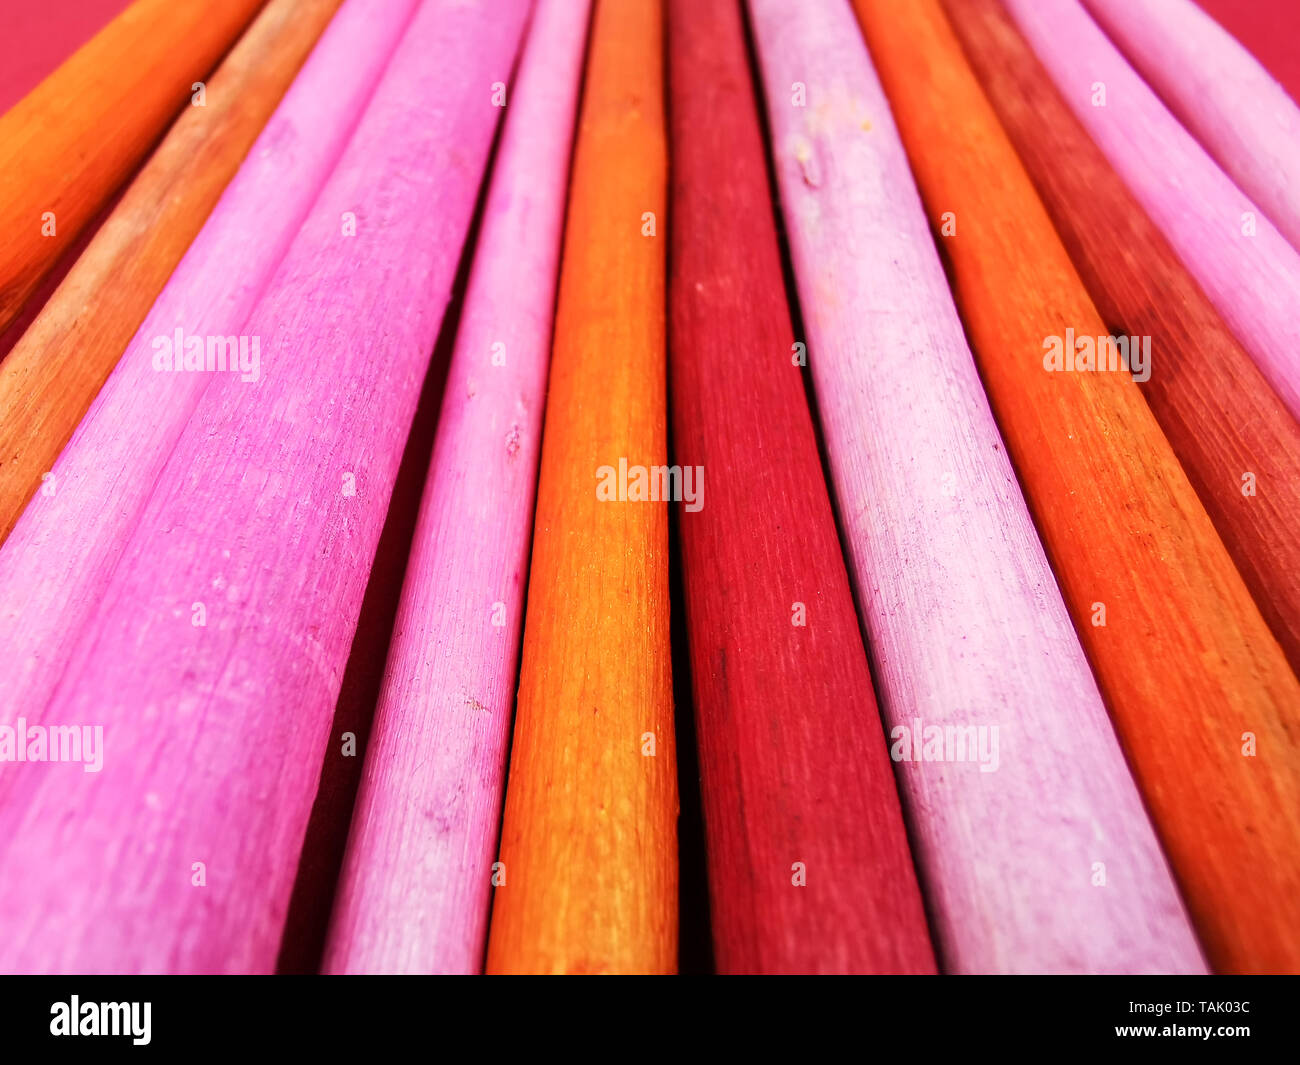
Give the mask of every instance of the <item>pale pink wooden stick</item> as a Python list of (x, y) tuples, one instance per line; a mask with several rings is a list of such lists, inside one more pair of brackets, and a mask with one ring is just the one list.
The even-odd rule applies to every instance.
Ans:
[(774, 157), (832, 476), (919, 868), (942, 966), (956, 972), (1204, 972), (1204, 963), (1017, 484), (968, 347), (892, 117), (848, 4), (802, 4), (792, 0), (749, 0), (769, 113)]
[(1192, 0), (1086, 0), (1095, 19), (1176, 116), (1296, 249), (1300, 249), (1300, 107), (1254, 56)]
[[(241, 335), (248, 316), (334, 166), (415, 9), (417, 0), (347, 0), (330, 24), (54, 466), (46, 485), (31, 501), (0, 552), (0, 710), (0, 723), (38, 722), (77, 642), (85, 621), (99, 600), (161, 469), (213, 374), (154, 370), (155, 337), (173, 338), (178, 327), (189, 337)], [(0, 771), (0, 794), (12, 776)]]
[(1293, 416), (1300, 418), (1300, 254), (1174, 118), (1076, 0), (1003, 0), (1007, 8), (1072, 110), (1184, 262)]
[(506, 750), (513, 707), (539, 443), (570, 153), (589, 12), (588, 0), (539, 0), (511, 103), (482, 223), (431, 463), (361, 783), (323, 966), (326, 972), (477, 972), (481, 968), (499, 823)]
[(508, 83), (528, 4), (523, 0), (478, 5), (432, 0), (420, 6), (342, 157), (244, 328), (262, 341), (259, 381), (215, 373), (167, 463), (46, 712), (46, 723), (103, 725), (103, 769), (94, 774), (73, 765), (22, 765), (0, 813), (0, 969), (24, 971), (258, 972), (273, 968), (343, 668), (407, 432), (449, 292), (500, 109), (492, 105), (493, 85)]

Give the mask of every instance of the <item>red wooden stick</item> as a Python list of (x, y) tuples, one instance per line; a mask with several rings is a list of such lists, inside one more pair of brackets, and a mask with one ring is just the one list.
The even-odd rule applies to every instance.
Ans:
[(672, 405), (678, 464), (704, 467), (710, 489), (702, 507), (680, 510), (686, 595), (706, 826), (715, 957), (720, 972), (934, 971), (934, 960), (851, 593), (807, 406), (783, 281), (760, 129), (737, 0), (672, 0), (669, 21), (673, 178), (671, 310)]

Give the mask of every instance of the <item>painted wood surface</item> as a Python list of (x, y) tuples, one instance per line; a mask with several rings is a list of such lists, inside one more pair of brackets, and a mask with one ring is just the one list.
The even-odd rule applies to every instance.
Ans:
[(99, 229), (115, 210), (130, 187), (139, 171), (139, 167), (130, 178), (108, 199), (98, 213), (82, 228), (81, 232), (36, 286), (19, 312), (0, 333), (0, 369), (11, 351), (43, 311), (45, 305), (59, 288), (97, 234)]
[(620, 0), (596, 5), (570, 191), (542, 451), (519, 692), (487, 961), (488, 972), (670, 972), (676, 967), (678, 867), (676, 821), (678, 811), (671, 684), (667, 502), (598, 498), (599, 467), (630, 467), (654, 468), (667, 462), (666, 425), (665, 281), (667, 160), (664, 128), (662, 10), (658, 0)]
[[(1007, 8), (1073, 111), (1171, 244), (1294, 417), (1300, 420), (1300, 254), (1183, 128), (1075, 0), (1043, 4), (1027, 0), (1006, 0)], [(1105, 106), (1094, 106), (1098, 85), (1104, 85)]]
[(1197, 0), (1198, 4), (1250, 51), (1286, 89), (1293, 100), (1300, 102), (1300, 7), (1291, 0), (1253, 0), (1249, 4), (1237, 0)]
[(136, 0), (0, 118), (0, 232), (6, 235), (0, 246), (0, 331), (14, 318), (43, 277), (150, 148), (174, 116), (191, 98), (193, 83), (203, 80), (261, 6), (263, 0), (228, 0), (215, 6), (196, 0)]
[(672, 0), (668, 16), (672, 169), (671, 378), (675, 464), (702, 467), (708, 488), (701, 507), (679, 506), (694, 699), (708, 845), (708, 874), (715, 962), (719, 973), (934, 971), (935, 963), (857, 617), (810, 418), (784, 281), (740, 0)]
[(1300, 248), (1300, 108), (1273, 76), (1240, 44), (1192, 0), (1086, 0), (1089, 12), (1183, 126), (1193, 134), (1215, 161), (1262, 210), (1294, 248)]
[[(0, 659), (13, 665), (0, 674), (0, 722), (40, 719), (118, 562), (168, 458), (215, 373), (156, 371), (157, 337), (242, 335), (251, 312), (340, 156), (415, 9), (415, 0), (347, 0), (307, 61), (71, 438), (0, 551)], [(0, 795), (13, 777), (0, 772)]]
[(0, 8), (0, 115), (9, 109), (87, 41), (126, 6), (127, 0), (44, 0), (39, 4), (13, 3)]
[[(12, 107), (126, 7), (128, 0), (44, 0), (39, 4), (16, 3), (0, 6), (0, 115)], [(121, 186), (82, 229), (78, 237), (67, 246), (56, 263), (32, 291), (21, 310), (0, 331), (0, 364), (30, 325), (126, 190)]]
[[(97, 774), (75, 766), (23, 765), (0, 813), (0, 904), (7, 916), (0, 968), (9, 970), (260, 972), (272, 968), (345, 660), (400, 455), (501, 110), (491, 104), (492, 85), (509, 79), (527, 9), (525, 1), (481, 7), (447, 0), (421, 4), (345, 151), (245, 327), (263, 343), (258, 382), (227, 375), (213, 379), (176, 445), (48, 709), (47, 721), (102, 724), (105, 762)], [(355, 236), (339, 224), (347, 211), (356, 214)]]
[(572, 0), (541, 0), (534, 13), (522, 64), (511, 95), (443, 401), (442, 413), (356, 805), (323, 967), (326, 972), (478, 972), (482, 969), (515, 693), (536, 479), (571, 148), (591, 4)]
[(0, 365), (0, 542), (4, 539), (65, 444), (239, 166), (341, 0), (272, 0), (206, 83), (204, 106), (186, 108), (30, 327)]
[(949, 18), (1002, 125), (1016, 149), (1104, 323), (1115, 334), (1153, 337), (1152, 374), (1140, 388), (1294, 670), (1300, 669), (1300, 531), (1300, 429), (1180, 261), (1163, 233), (1149, 218), (1046, 77), (1038, 61), (995, 0), (957, 0), (946, 5)]
[[(929, 913), (942, 967), (955, 972), (1138, 971), (1196, 970), (1201, 964), (1180, 904), (1020, 491), (980, 383), (890, 114), (849, 5), (804, 5), (785, 0), (752, 0), (753, 27), (763, 74), (776, 168), (807, 337), (809, 358), (839, 511)], [(1096, 887), (1097, 863), (1105, 863), (1107, 887)]]
[[(1294, 968), (1293, 939), (1299, 929), (1300, 765), (1295, 715), (1300, 706), (1298, 683), (1129, 372), (1049, 367), (1049, 341), (1109, 335), (935, 0), (896, 6), (869, 0), (855, 0), (929, 213), (950, 264), (953, 287), (989, 395), (1071, 612), (1207, 953), (1218, 969)], [(1245, 733), (1258, 737), (1258, 755), (1244, 756)], [(943, 235), (943, 212), (955, 214), (955, 234)], [(1151, 366), (1160, 358), (1162, 338), (1152, 338)], [(1107, 861), (1107, 878), (1113, 883), (1119, 871)]]

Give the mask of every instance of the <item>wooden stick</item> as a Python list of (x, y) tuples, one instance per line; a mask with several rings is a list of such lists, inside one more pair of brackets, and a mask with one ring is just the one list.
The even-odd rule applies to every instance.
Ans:
[(947, 4), (948, 18), (1107, 327), (1117, 335), (1153, 336), (1153, 370), (1141, 390), (1294, 670), (1300, 667), (1300, 526), (1300, 429), (1180, 262), (1163, 233), (1151, 221), (1045, 76), (1037, 59), (994, 0)]
[(482, 968), (524, 606), (524, 591), (567, 181), (590, 4), (571, 0), (542, 0), (536, 9), (497, 159), (446, 389), (438, 432), (356, 806), (323, 966), (326, 972), (478, 972)]
[(28, 296), (103, 203), (135, 167), (176, 112), (193, 97), (192, 85), (206, 76), (260, 7), (263, 0), (228, 0), (216, 6), (193, 0), (136, 0), (36, 88), (0, 118), (0, 232), (6, 235), (0, 246), (0, 332), (19, 312)]
[(707, 471), (707, 506), (680, 510), (685, 585), (708, 842), (709, 877), (715, 962), (719, 972), (933, 972), (935, 963), (847, 574), (822, 471), (791, 326), (739, 0), (673, 0), (669, 19), (673, 178), (671, 332), (675, 461)]
[[(1107, 332), (935, 0), (903, 5), (855, 0), (927, 207), (949, 257), (955, 291), (986, 387), (1071, 611), (1210, 958), (1219, 969), (1295, 968), (1300, 921), (1300, 746), (1294, 723), (1300, 688), (1126, 366), (1072, 369), (1063, 355), (1102, 349)], [(1146, 369), (1156, 372), (1164, 337), (1154, 337)], [(955, 216), (955, 234), (943, 235), (943, 212)], [(1259, 744), (1257, 757), (1244, 757), (1249, 735)]]
[(117, 208), (138, 175), (138, 171), (106, 200), (102, 208), (83, 228), (78, 236), (36, 286), (19, 312), (0, 333), (0, 371), (3, 371), (6, 358), (37, 319), (97, 235), (100, 229)]
[[(1075, 0), (1044, 4), (1007, 0), (1008, 10), (1073, 111), (1176, 251), (1294, 417), (1300, 417), (1300, 255), (1171, 115)], [(1091, 100), (1104, 98), (1106, 106), (1094, 106)]]
[[(619, 0), (596, 7), (572, 180), (547, 406), (518, 704), (487, 961), (489, 972), (667, 972), (675, 969), (677, 941), (676, 781), (669, 644), (668, 519), (665, 501), (637, 501), (633, 472), (666, 463), (664, 298), (666, 167), (662, 90), (662, 12), (658, 0)], [(600, 494), (617, 478), (613, 497)]]
[(1290, 0), (1253, 0), (1248, 4), (1242, 4), (1240, 0), (1198, 0), (1199, 6), (1245, 46), (1283, 86), (1294, 101), (1300, 101), (1300, 19), (1300, 9)]
[(0, 8), (0, 114), (8, 110), (126, 7), (126, 0), (44, 0), (40, 5), (12, 4)]
[[(102, 773), (84, 773), (76, 766), (24, 765), (0, 812), (0, 905), (7, 916), (0, 969), (28, 971), (260, 972), (273, 964), (349, 644), (403, 444), (449, 289), (500, 110), (491, 103), (494, 83), (507, 82), (528, 6), (525, 0), (488, 6), (442, 0), (421, 5), (352, 139), (244, 330), (263, 344), (258, 381), (216, 372), (169, 460), (48, 712), (49, 722), (103, 724)], [(355, 213), (355, 235), (339, 222), (345, 212)]]
[[(39, 5), (10, 4), (0, 9), (0, 115), (20, 100), (128, 6), (129, 0), (45, 0)], [(0, 332), (0, 364), (22, 336), (57, 289), (139, 173), (137, 166), (116, 191), (104, 200), (97, 213), (91, 217), (28, 296), (23, 307)]]
[(1276, 80), (1208, 14), (1190, 0), (1086, 0), (1090, 13), (1170, 110), (1249, 198), (1255, 202), (1295, 248), (1300, 248), (1300, 109)]
[(1201, 967), (1198, 949), (1019, 490), (976, 372), (889, 111), (848, 6), (752, 0), (753, 25), (767, 94), (773, 148), (823, 431), (881, 699), (939, 955), (944, 968), (956, 972), (1193, 971)]
[[(0, 672), (0, 723), (39, 720), (72, 655), (88, 616), (95, 610), (162, 469), (213, 375), (155, 370), (158, 337), (238, 335), (343, 150), (415, 8), (415, 0), (349, 0), (330, 25), (176, 270), (56, 463), (0, 551), (0, 659), (14, 666)], [(78, 306), (80, 286), (72, 286), (66, 298)], [(0, 794), (13, 777), (0, 773)], [(89, 348), (94, 335), (75, 334)]]
[(222, 193), (341, 0), (271, 0), (205, 86), (205, 106), (187, 108), (37, 318), (0, 367), (0, 539), (4, 539), (53, 463)]

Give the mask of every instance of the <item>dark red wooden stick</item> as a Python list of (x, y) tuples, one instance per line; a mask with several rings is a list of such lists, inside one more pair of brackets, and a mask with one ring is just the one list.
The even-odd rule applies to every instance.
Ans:
[(738, 0), (673, 0), (669, 12), (672, 161), (671, 390), (677, 464), (703, 467), (707, 488), (701, 509), (680, 509), (686, 600), (699, 743), (716, 963), (721, 972), (862, 971), (932, 972), (935, 965), (862, 641), (804, 392), (783, 280), (757, 109)]

